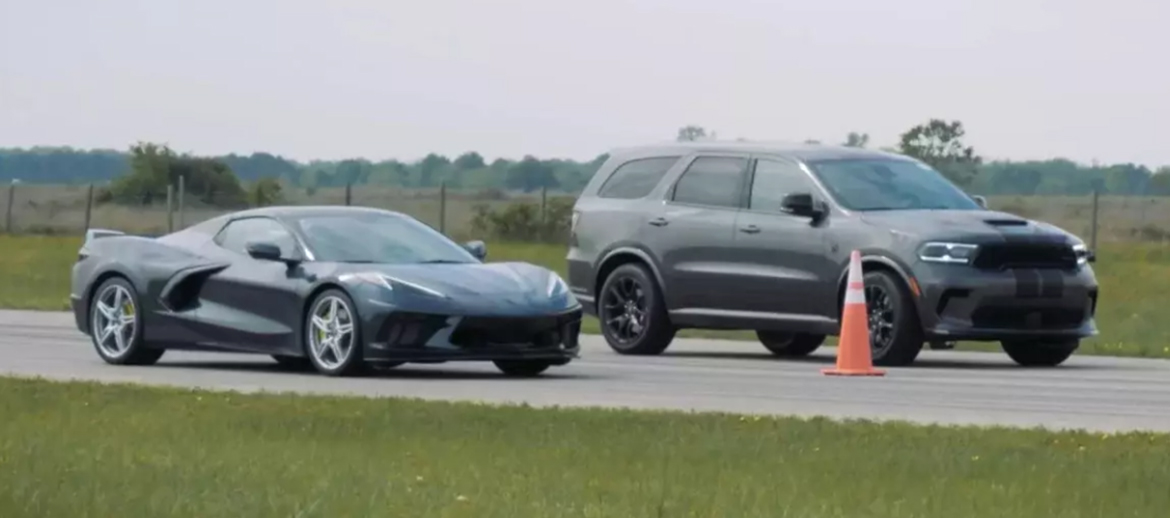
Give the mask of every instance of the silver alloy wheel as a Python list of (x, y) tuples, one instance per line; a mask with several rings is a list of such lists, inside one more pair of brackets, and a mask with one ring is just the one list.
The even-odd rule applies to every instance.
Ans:
[(353, 349), (353, 322), (352, 313), (347, 303), (339, 297), (328, 296), (319, 300), (314, 307), (308, 328), (310, 352), (319, 364), (329, 370), (337, 369), (347, 361)]
[(137, 330), (137, 309), (129, 292), (122, 285), (112, 284), (104, 289), (94, 300), (93, 305), (91, 330), (95, 343), (104, 354), (112, 358), (118, 358), (126, 354), (134, 341)]

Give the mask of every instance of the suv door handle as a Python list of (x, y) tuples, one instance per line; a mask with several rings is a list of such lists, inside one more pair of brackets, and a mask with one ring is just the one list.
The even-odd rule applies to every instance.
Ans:
[(651, 225), (660, 227), (668, 224), (668, 221), (662, 217), (658, 217), (647, 222)]
[(749, 225), (744, 227), (740, 227), (740, 231), (745, 233), (752, 234), (758, 233), (762, 230), (758, 226), (754, 225)]

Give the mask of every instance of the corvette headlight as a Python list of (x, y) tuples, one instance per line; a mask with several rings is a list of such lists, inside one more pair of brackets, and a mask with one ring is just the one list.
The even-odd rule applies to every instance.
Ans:
[(546, 294), (548, 297), (552, 297), (559, 293), (568, 291), (568, 287), (561, 277), (554, 273), (550, 273), (546, 289)]
[(939, 263), (962, 264), (969, 264), (978, 249), (978, 245), (960, 243), (940, 242), (929, 242), (922, 246), (919, 252), (919, 257), (922, 261)]
[(389, 278), (381, 274), (370, 272), (358, 273), (348, 274), (341, 276), (341, 280), (354, 280), (363, 282), (377, 286), (383, 287), (388, 290), (393, 291), (393, 287)]

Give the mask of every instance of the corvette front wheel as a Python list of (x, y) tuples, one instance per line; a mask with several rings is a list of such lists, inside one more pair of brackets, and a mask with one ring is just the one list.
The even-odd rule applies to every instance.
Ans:
[(348, 376), (363, 373), (365, 365), (362, 355), (360, 321), (351, 298), (341, 290), (329, 289), (318, 295), (313, 301), (304, 324), (306, 354), (317, 371), (328, 376)]

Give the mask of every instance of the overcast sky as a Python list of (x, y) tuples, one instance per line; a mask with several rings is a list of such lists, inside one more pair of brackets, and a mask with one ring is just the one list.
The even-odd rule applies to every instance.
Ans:
[(1061, 156), (1080, 161), (1135, 162), (1153, 166), (1170, 165), (1170, 0), (247, 0), (0, 0), (0, 146), (62, 145), (124, 149), (136, 140), (167, 142), (177, 150), (204, 153), (267, 151), (297, 159), (353, 157), (415, 159), (433, 151), (453, 155), (475, 149), (490, 158), (528, 154), (588, 159), (613, 146), (672, 139), (680, 125), (700, 124), (727, 138), (841, 141), (850, 130), (868, 132), (874, 145), (893, 145), (899, 133), (932, 117), (962, 120), (970, 143), (987, 158), (1040, 159)]

